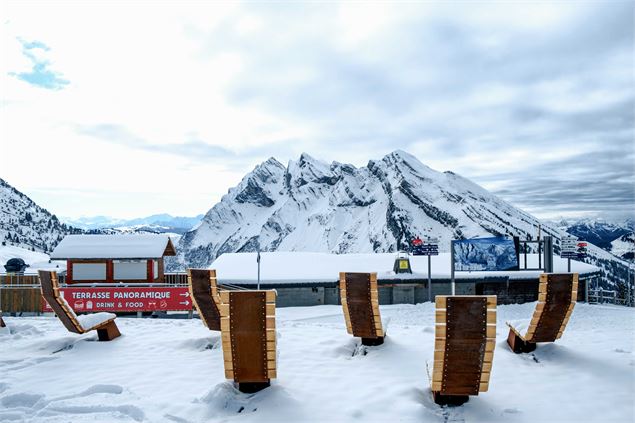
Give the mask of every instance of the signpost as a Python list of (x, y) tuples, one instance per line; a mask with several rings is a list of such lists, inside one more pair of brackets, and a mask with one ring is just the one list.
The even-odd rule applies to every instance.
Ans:
[(567, 259), (567, 271), (571, 273), (571, 258), (581, 260), (587, 256), (587, 251), (588, 243), (583, 241), (579, 241), (576, 237), (570, 236), (562, 238), (561, 243), (561, 252), (560, 256)]
[[(66, 287), (60, 289), (62, 295), (71, 307), (77, 312), (97, 312), (102, 311), (121, 312), (164, 311), (179, 311), (192, 309), (192, 301), (187, 287)], [(48, 312), (53, 311), (43, 298), (43, 311)]]
[(428, 301), (432, 302), (431, 277), (431, 256), (439, 254), (438, 248), (438, 244), (439, 240), (435, 238), (430, 238), (419, 247), (419, 251), (421, 255), (428, 255)]

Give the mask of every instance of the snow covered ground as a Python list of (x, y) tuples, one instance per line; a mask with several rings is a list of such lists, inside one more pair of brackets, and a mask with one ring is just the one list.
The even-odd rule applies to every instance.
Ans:
[(56, 270), (60, 271), (66, 269), (66, 261), (54, 261), (49, 263), (50, 256), (45, 253), (32, 251), (19, 247), (7, 245), (8, 246), (0, 246), (0, 273), (5, 273), (4, 265), (10, 258), (20, 258), (30, 265), (25, 271), (25, 274), (32, 274), (37, 273), (37, 270)]
[(54, 317), (5, 318), (9, 327), (0, 331), (0, 421), (5, 422), (259, 422), (293, 422), (308, 421), (341, 422), (394, 421), (415, 422), (476, 421), (499, 422), (632, 422), (634, 418), (635, 378), (634, 332), (635, 308), (578, 304), (562, 339), (553, 344), (540, 344), (534, 354), (514, 355), (504, 343), (508, 332), (504, 321), (530, 317), (535, 303), (498, 306), (497, 342), (489, 391), (473, 398), (462, 407), (442, 408), (432, 402), (425, 362), (432, 360), (434, 329), (432, 304), (380, 306), (383, 316), (392, 318), (384, 346), (360, 348), (359, 341), (346, 334), (341, 306), (324, 306), (277, 309), (278, 347), (278, 377), (269, 389), (250, 395), (238, 393), (224, 377), (220, 333), (207, 330), (199, 320), (117, 318), (123, 336), (111, 342), (97, 343), (95, 333), (80, 336), (68, 333)]

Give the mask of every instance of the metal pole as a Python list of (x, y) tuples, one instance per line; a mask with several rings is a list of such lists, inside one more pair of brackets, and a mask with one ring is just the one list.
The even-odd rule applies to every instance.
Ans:
[(260, 263), (261, 259), (260, 250), (260, 246), (258, 242), (257, 259), (257, 289), (260, 290)]
[(454, 296), (455, 294), (455, 269), (454, 248), (454, 240), (452, 240), (451, 243), (451, 247), (450, 251), (451, 257), (451, 295)]
[(432, 298), (431, 281), (431, 256), (429, 253), (428, 258), (428, 301), (432, 302)]
[(567, 272), (570, 273), (571, 271), (571, 259), (569, 258), (567, 258)]

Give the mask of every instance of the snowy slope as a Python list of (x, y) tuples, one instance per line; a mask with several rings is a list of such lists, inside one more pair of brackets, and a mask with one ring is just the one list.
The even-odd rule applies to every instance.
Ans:
[(4, 265), (10, 258), (21, 258), (29, 267), (25, 270), (24, 274), (37, 273), (37, 270), (64, 270), (66, 267), (66, 261), (54, 261), (49, 264), (50, 258), (48, 254), (37, 252), (14, 246), (0, 246), (0, 273), (5, 273)]
[(31, 199), (8, 184), (0, 178), (0, 241), (10, 245), (29, 248), (33, 247), (39, 251), (51, 251), (54, 247), (65, 235), (73, 233), (81, 233), (81, 230), (62, 223), (56, 217), (35, 203)]
[(434, 310), (431, 303), (379, 307), (383, 316), (391, 319), (386, 340), (383, 346), (362, 348), (346, 331), (341, 306), (324, 306), (276, 309), (278, 377), (269, 388), (255, 394), (239, 394), (224, 377), (220, 333), (207, 330), (199, 320), (180, 320), (117, 318), (123, 336), (111, 342), (96, 342), (95, 332), (80, 336), (67, 332), (59, 321), (51, 317), (5, 318), (10, 329), (0, 330), (0, 421), (29, 423), (146, 422), (190, 423), (243, 422), (468, 422), (534, 423), (539, 422), (632, 422), (634, 418), (633, 399), (635, 395), (635, 360), (633, 340), (635, 308), (577, 304), (562, 338), (553, 344), (539, 344), (534, 354), (514, 355), (505, 344), (508, 331), (504, 321), (529, 318), (536, 303), (498, 307), (496, 344), (489, 389), (460, 407), (438, 407), (432, 400), (425, 365), (433, 360), (434, 336)]
[[(285, 167), (273, 158), (259, 165), (211, 209), (197, 228), (185, 234), (179, 243), (180, 263), (200, 267), (208, 266), (216, 257), (226, 252), (255, 251), (257, 244), (265, 251), (315, 251), (341, 253), (389, 252), (404, 248), (416, 234), (424, 238), (431, 236), (439, 238), (441, 250), (447, 251), (451, 239), (510, 234), (535, 238), (540, 223), (536, 218), (514, 207), (477, 185), (451, 172), (437, 172), (419, 162), (416, 158), (402, 151), (396, 151), (377, 161), (370, 161), (366, 167), (356, 168), (351, 165), (334, 162), (329, 165), (305, 154)], [(543, 235), (559, 235), (557, 229), (543, 226)]]
[(562, 220), (552, 223), (568, 233), (593, 244), (608, 251), (612, 251), (611, 246), (611, 242), (626, 234), (631, 233), (635, 230), (635, 219), (625, 219), (617, 221), (607, 221), (603, 219), (587, 219), (576, 220)]
[(620, 237), (611, 242), (611, 252), (615, 255), (627, 259), (633, 260), (635, 251), (635, 232), (631, 232)]

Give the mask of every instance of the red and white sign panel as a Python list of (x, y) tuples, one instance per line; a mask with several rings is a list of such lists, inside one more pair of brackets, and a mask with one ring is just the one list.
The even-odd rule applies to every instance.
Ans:
[[(175, 311), (192, 309), (192, 302), (187, 287), (130, 287), (126, 288), (110, 287), (68, 287), (60, 289), (62, 295), (73, 309), (77, 312), (90, 312), (109, 311), (113, 312), (124, 311)], [(43, 311), (48, 312), (53, 311), (43, 298)]]

